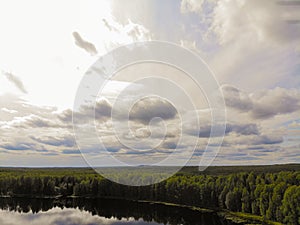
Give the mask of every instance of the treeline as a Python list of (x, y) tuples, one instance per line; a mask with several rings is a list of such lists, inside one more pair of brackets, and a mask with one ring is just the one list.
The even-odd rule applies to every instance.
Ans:
[(120, 198), (146, 200), (167, 202), (207, 208), (220, 209), (227, 209), (232, 211), (249, 213), (262, 216), (267, 219), (293, 225), (300, 224), (300, 171), (281, 172), (277, 173), (249, 172), (236, 173), (228, 175), (194, 175), (186, 173), (184, 174), (180, 173), (160, 183), (148, 186), (137, 187), (120, 185), (105, 179), (98, 175), (91, 172), (83, 173), (56, 173), (52, 171), (49, 176), (44, 172), (24, 173), (20, 173), (9, 171), (0, 171), (0, 195), (19, 196), (27, 195), (34, 196), (80, 196)]

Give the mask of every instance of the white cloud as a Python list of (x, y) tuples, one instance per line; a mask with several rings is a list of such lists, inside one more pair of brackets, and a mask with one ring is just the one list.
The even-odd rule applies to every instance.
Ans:
[(300, 79), (296, 76), (297, 72), (299, 57), (296, 52), (299, 45), (299, 39), (300, 33), (299, 24), (290, 24), (286, 23), (286, 17), (298, 19), (296, 7), (279, 5), (276, 1), (259, 1), (230, 0), (226, 1), (217, 1), (211, 2), (209, 7), (203, 7), (203, 13), (197, 13), (200, 17), (198, 22), (192, 19), (194, 28), (189, 28), (191, 34), (196, 28), (202, 30), (193, 35), (193, 39), (197, 41), (196, 46), (202, 50), (199, 51), (205, 53), (200, 55), (205, 59), (211, 68), (215, 73), (220, 83), (232, 83), (239, 87), (250, 91), (265, 88), (272, 88), (279, 84), (286, 87), (297, 87), (300, 83)]
[(105, 29), (102, 30), (104, 31), (103, 35), (107, 35), (107, 37), (104, 41), (106, 48), (110, 50), (111, 49), (117, 47), (121, 45), (129, 44), (138, 41), (144, 41), (151, 40), (152, 35), (150, 31), (142, 25), (135, 23), (134, 24), (131, 20), (127, 20), (129, 21), (123, 25), (111, 18), (107, 18), (102, 20)]
[(17, 111), (15, 110), (11, 110), (4, 107), (5, 108), (1, 108), (1, 110), (8, 113), (13, 114), (17, 113)]
[(201, 13), (202, 11), (202, 6), (205, 0), (182, 0), (181, 2), (181, 6), (180, 8), (182, 13), (186, 13), (191, 12)]
[[(54, 121), (49, 118), (45, 118), (32, 114), (31, 115), (22, 117), (14, 117), (14, 119), (10, 121), (6, 122), (0, 122), (0, 127), (5, 128), (12, 128), (10, 127), (19, 128), (27, 128), (25, 129), (32, 128), (38, 128), (55, 127), (59, 127), (62, 125), (58, 124), (57, 125), (57, 121)], [(51, 115), (47, 115), (48, 117)]]
[(280, 44), (290, 44), (291, 41), (298, 41), (299, 31), (295, 31), (295, 27), (287, 25), (283, 17), (286, 12), (286, 9), (277, 4), (276, 1), (263, 1), (255, 0), (251, 1), (237, 0), (231, 0), (229, 1), (218, 1), (214, 10), (214, 14), (212, 26), (212, 29), (217, 36), (221, 44), (225, 44), (229, 42), (236, 41), (240, 39), (244, 39), (250, 41), (254, 41), (263, 42), (268, 45), (274, 42)]

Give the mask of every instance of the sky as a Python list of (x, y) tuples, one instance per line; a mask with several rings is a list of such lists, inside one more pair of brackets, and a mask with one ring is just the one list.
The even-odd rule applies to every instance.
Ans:
[[(128, 165), (156, 164), (173, 154), (172, 164), (198, 165), (207, 150), (207, 146), (217, 146), (218, 153), (211, 163), (215, 165), (237, 165), (300, 163), (300, 28), (299, 3), (285, 1), (233, 0), (157, 0), (45, 1), (29, 0), (25, 2), (13, 1), (0, 1), (0, 166), (70, 166), (109, 165), (109, 155)], [(204, 88), (200, 90), (182, 70), (167, 64), (150, 62), (138, 63), (122, 69), (94, 96), (95, 102), (73, 108), (84, 77), (92, 74), (99, 76), (98, 67), (102, 57), (121, 46), (143, 41), (158, 41), (175, 45), (199, 56), (210, 70), (225, 103), (226, 121), (212, 121), (213, 108), (208, 100), (214, 93), (206, 93), (204, 71), (198, 71)], [(211, 130), (222, 128), (222, 122), (226, 123), (223, 135), (211, 135)], [(190, 65), (181, 55), (174, 55), (180, 64)], [(104, 145), (107, 155), (99, 152)], [(71, 123), (73, 114), (76, 124)], [(100, 139), (92, 140), (94, 136)], [(115, 160), (111, 165), (117, 165)]]

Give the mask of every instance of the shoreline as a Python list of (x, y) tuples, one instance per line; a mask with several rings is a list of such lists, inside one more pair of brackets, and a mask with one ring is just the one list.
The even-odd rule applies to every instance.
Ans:
[(3, 196), (0, 196), (0, 198), (17, 198), (40, 199), (51, 199), (55, 200), (64, 199), (103, 199), (122, 200), (135, 202), (142, 203), (155, 204), (173, 207), (187, 208), (188, 209), (202, 213), (215, 213), (220, 217), (232, 222), (239, 224), (255, 225), (255, 224), (278, 225), (283, 225), (282, 223), (273, 221), (267, 220), (260, 216), (252, 214), (239, 212), (233, 212), (228, 210), (222, 209), (213, 209), (197, 207), (197, 206), (179, 204), (175, 203), (165, 202), (160, 201), (142, 200), (114, 197), (108, 197), (102, 196), (104, 197), (80, 196), (60, 196), (62, 195), (54, 196), (41, 196), (19, 195), (15, 195), (13, 196), (7, 195)]

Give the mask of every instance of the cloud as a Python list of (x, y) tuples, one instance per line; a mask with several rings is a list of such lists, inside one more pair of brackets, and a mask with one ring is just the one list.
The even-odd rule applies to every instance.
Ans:
[[(231, 133), (235, 133), (239, 135), (258, 135), (259, 131), (257, 125), (252, 123), (246, 124), (240, 124), (236, 123), (236, 124), (231, 123), (227, 123), (226, 125), (225, 132), (224, 134), (220, 132), (216, 132), (215, 136), (211, 134), (212, 126), (213, 125), (208, 124), (202, 125), (204, 124), (200, 124), (200, 130), (194, 128), (197, 128), (195, 127), (190, 126), (190, 129), (187, 129), (187, 134), (198, 136), (201, 138), (218, 137), (223, 135), (227, 135)], [(216, 129), (220, 129), (224, 126), (218, 125), (214, 125), (215, 130)]]
[(176, 149), (177, 147), (177, 142), (175, 141), (165, 141), (164, 143), (163, 141), (162, 147), (166, 149)]
[[(130, 44), (139, 41), (147, 41), (152, 39), (152, 35), (148, 29), (144, 26), (138, 23), (133, 23), (127, 16), (126, 21), (120, 22), (116, 20), (114, 16), (109, 16), (102, 19), (102, 23), (97, 32), (101, 42), (97, 42), (99, 47), (99, 51), (104, 53), (120, 46)], [(128, 7), (128, 3), (126, 3), (126, 8)], [(117, 3), (121, 6), (122, 4)]]
[(278, 87), (273, 89), (258, 91), (249, 94), (229, 85), (223, 85), (222, 88), (224, 95), (226, 106), (237, 110), (241, 112), (247, 112), (252, 118), (259, 119), (266, 119), (271, 118), (277, 115), (281, 115), (296, 112), (300, 109), (300, 91), (295, 89), (286, 89)]
[(167, 101), (159, 99), (159, 98), (154, 97), (152, 98), (146, 98), (141, 100), (134, 105), (131, 110), (129, 115), (129, 119), (134, 121), (138, 121), (144, 124), (148, 124), (153, 118), (160, 118), (164, 120), (174, 119), (177, 115), (177, 111), (175, 107)]
[(135, 131), (134, 135), (136, 136), (134, 137), (141, 138), (148, 138), (151, 134), (151, 130), (150, 132), (149, 128), (141, 127), (143, 128), (140, 128), (136, 130)]
[(22, 98), (19, 97), (11, 94), (3, 94), (5, 95), (0, 95), (0, 124), (2, 120), (3, 121), (7, 122), (7, 126), (8, 125), (14, 122), (11, 121), (17, 122), (16, 121), (21, 119), (21, 117), (29, 117), (34, 115), (41, 118), (47, 118), (51, 120), (54, 120), (54, 114), (52, 113), (58, 109), (56, 107), (52, 107), (38, 106), (30, 104), (30, 103)]
[(2, 111), (5, 112), (12, 114), (14, 114), (18, 112), (15, 110), (11, 110), (4, 107), (5, 108), (1, 108)]
[(113, 26), (111, 26), (107, 20), (103, 18), (102, 21), (103, 23), (106, 27), (107, 29), (108, 27), (109, 31), (117, 31), (117, 29)]
[[(263, 1), (255, 0), (251, 1), (235, 0), (221, 1), (217, 0), (209, 6), (203, 5), (202, 13), (198, 13), (199, 17), (198, 22), (192, 30), (201, 29), (198, 33), (192, 36), (195, 40), (203, 38), (203, 41), (198, 41), (195, 45), (203, 51), (203, 56), (215, 73), (220, 83), (234, 83), (237, 87), (249, 90), (253, 90), (265, 88), (272, 88), (276, 86), (293, 87), (298, 87), (300, 83), (300, 79), (297, 75), (298, 71), (299, 54), (296, 53), (300, 45), (299, 39), (300, 33), (299, 24), (290, 25), (286, 22), (287, 18), (299, 19), (298, 7), (278, 5), (276, 1)], [(200, 37), (197, 35), (200, 31)]]
[(96, 48), (93, 44), (89, 42), (84, 40), (79, 34), (78, 32), (73, 32), (73, 36), (75, 39), (75, 44), (79, 47), (83, 49), (87, 52), (91, 54), (92, 56), (97, 54), (98, 53)]
[[(284, 16), (286, 13), (286, 8), (282, 7), (275, 2), (277, 1), (265, 1), (255, 0), (249, 1), (232, 0), (228, 1), (217, 1), (217, 4), (214, 10), (211, 30), (216, 34), (220, 44), (225, 44), (239, 39), (243, 39), (267, 43), (268, 44), (274, 43), (281, 44), (288, 44), (292, 41), (297, 41), (300, 34), (300, 30), (296, 31), (295, 27), (287, 25)], [(290, 13), (297, 12), (292, 8), (290, 8)]]
[(27, 94), (27, 90), (26, 90), (22, 81), (15, 75), (11, 73), (7, 72), (2, 72), (7, 79), (12, 83), (16, 86), (15, 87), (19, 89), (22, 93)]
[(226, 106), (242, 111), (247, 111), (253, 108), (253, 104), (248, 94), (244, 92), (233, 86), (229, 85), (222, 85), (222, 89), (224, 96), (226, 104)]
[(136, 23), (134, 23), (129, 19), (123, 25), (119, 23), (112, 19), (108, 20), (107, 19), (103, 19), (102, 21), (104, 25), (111, 33), (110, 33), (112, 45), (128, 44), (137, 41), (142, 41), (151, 40), (151, 35), (148, 29), (141, 25)]
[(180, 7), (181, 13), (185, 13), (192, 12), (200, 13), (202, 12), (202, 8), (203, 4), (205, 1), (206, 0), (182, 0), (181, 3)]
[(37, 152), (41, 153), (48, 152), (48, 150), (44, 148), (44, 146), (34, 143), (29, 140), (25, 140), (22, 136), (20, 139), (24, 139), (24, 140), (14, 140), (7, 142), (3, 142), (5, 143), (0, 142), (0, 148), (11, 151), (28, 151)]
[[(195, 123), (189, 114), (183, 116), (186, 122), (185, 126), (190, 129), (188, 133), (184, 133), (180, 143), (178, 141), (180, 137), (180, 129), (177, 129), (178, 122), (173, 119), (177, 117), (176, 111), (171, 104), (166, 101), (156, 98), (145, 98), (134, 105), (132, 109), (133, 115), (130, 122), (133, 123), (132, 131), (139, 140), (128, 139), (128, 146), (136, 147), (138, 150), (126, 149), (122, 145), (122, 138), (121, 143), (116, 139), (115, 134), (110, 122), (110, 117), (112, 106), (106, 99), (99, 99), (96, 104), (96, 113), (100, 126), (99, 134), (104, 144), (113, 155), (127, 162), (149, 162), (148, 158), (155, 162), (164, 158), (174, 151), (175, 148), (184, 149), (189, 149), (196, 138), (202, 143), (197, 145), (197, 149), (201, 150), (205, 149), (207, 139), (210, 135), (211, 125), (206, 121), (209, 121), (211, 110), (200, 110), (200, 130), (192, 129)], [(75, 157), (81, 155), (75, 146), (75, 141), (71, 133), (70, 126), (72, 115), (72, 110), (68, 110), (61, 112), (57, 112), (47, 109), (32, 107), (26, 105), (27, 110), (26, 113), (31, 112), (31, 115), (16, 117), (11, 121), (3, 122), (10, 129), (1, 129), (2, 135), (0, 139), (2, 154), (23, 154), (26, 152), (37, 154), (41, 157), (44, 155), (49, 155), (49, 157), (60, 157), (64, 159)], [(260, 121), (252, 122), (249, 118), (244, 116), (242, 120), (232, 121), (228, 122), (225, 132), (225, 140), (222, 146), (221, 152), (228, 148), (233, 150), (226, 153), (222, 162), (226, 159), (236, 161), (250, 160), (251, 157), (256, 157), (257, 162), (261, 162), (272, 155), (284, 141), (282, 133), (270, 128), (261, 127)], [(76, 113), (81, 123), (83, 130), (87, 123), (94, 119), (94, 107), (88, 104), (83, 106)], [(159, 116), (167, 121), (167, 136), (159, 123), (155, 123), (148, 127), (144, 126), (153, 118)], [(86, 141), (90, 144), (85, 148), (81, 149), (84, 153), (91, 155), (97, 153), (98, 146), (93, 143), (89, 142), (89, 133), (87, 133)], [(128, 126), (124, 121), (124, 117), (118, 117), (116, 122)], [(232, 91), (229, 87), (231, 95), (238, 93), (234, 87)], [(123, 133), (127, 130), (121, 126), (120, 132)], [(245, 92), (253, 102), (252, 95)], [(236, 109), (240, 112), (247, 107)], [(234, 154), (237, 149), (240, 149), (240, 153)], [(33, 111), (39, 113), (39, 115), (32, 114)], [(149, 134), (151, 138), (147, 140)], [(212, 137), (212, 141), (217, 137)], [(256, 96), (255, 99), (261, 99)]]
[(247, 149), (254, 145), (271, 145), (280, 144), (284, 141), (282, 136), (281, 135), (273, 134), (264, 134), (260, 135), (256, 135), (240, 136), (233, 136), (226, 138), (224, 144), (226, 144), (230, 146), (235, 145), (242, 145), (246, 146), (246, 150)]
[(60, 120), (64, 123), (72, 123), (72, 117), (73, 111), (71, 109), (67, 109), (62, 112), (58, 114), (58, 116), (59, 120)]
[(226, 127), (226, 133), (229, 133), (234, 132), (238, 134), (245, 135), (258, 135), (259, 133), (259, 132), (258, 128), (256, 124), (251, 123), (249, 124), (228, 124)]
[(21, 117), (14, 117), (14, 119), (10, 121), (6, 122), (0, 122), (0, 127), (4, 127), (9, 128), (9, 127), (22, 128), (54, 128), (61, 127), (61, 124), (57, 124), (55, 121), (47, 119), (48, 118), (43, 118), (39, 116), (32, 114), (27, 116)]
[(295, 89), (286, 89), (277, 87), (279, 88), (267, 90), (262, 91), (252, 94), (251, 98), (255, 101), (254, 106), (251, 113), (254, 118), (268, 118), (272, 117), (276, 115), (293, 113), (300, 110), (300, 91)]
[(57, 127), (58, 125), (47, 119), (43, 118), (40, 117), (35, 115), (30, 115), (32, 116), (27, 117), (22, 125), (22, 127), (26, 127), (26, 128), (30, 127), (34, 128), (39, 127)]
[(66, 136), (57, 137), (49, 136), (41, 138), (41, 137), (30, 136), (31, 139), (37, 142), (48, 145), (54, 146), (58, 147), (56, 146), (74, 147), (75, 145), (75, 140), (73, 136), (71, 135), (64, 135)]
[(34, 146), (32, 144), (28, 143), (18, 143), (14, 144), (1, 144), (0, 147), (5, 149), (8, 150), (29, 150), (34, 148)]
[(91, 121), (95, 120), (98, 122), (103, 122), (108, 120), (111, 116), (112, 107), (108, 100), (102, 98), (102, 99), (97, 100), (95, 105), (91, 104), (86, 104), (81, 106), (79, 110), (74, 112), (70, 109), (64, 110), (63, 112), (58, 115), (58, 117), (62, 122), (67, 123), (71, 123), (72, 121), (72, 115), (75, 122), (78, 123), (83, 124), (89, 121)]
[(197, 49), (196, 42), (197, 41), (182, 40), (180, 40), (180, 46), (181, 46), (190, 50), (196, 51), (200, 56), (201, 52)]
[(80, 154), (82, 153), (78, 150), (63, 150), (62, 153), (65, 154)]

